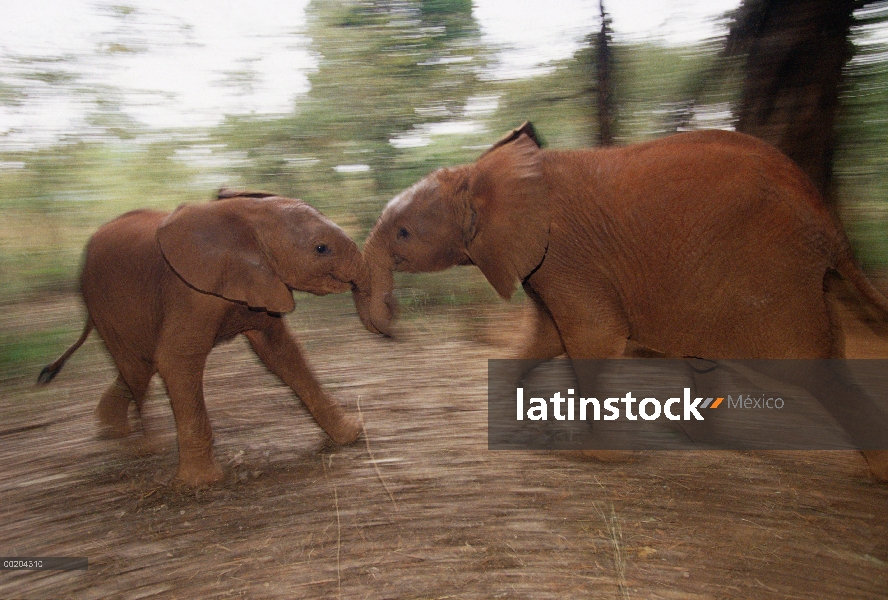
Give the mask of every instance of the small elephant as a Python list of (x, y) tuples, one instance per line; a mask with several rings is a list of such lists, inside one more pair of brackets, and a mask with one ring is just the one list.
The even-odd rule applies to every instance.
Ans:
[(305, 202), (262, 193), (222, 191), (215, 202), (181, 206), (171, 213), (149, 210), (131, 211), (100, 227), (87, 244), (81, 277), (81, 289), (88, 316), (82, 336), (63, 355), (41, 372), (38, 382), (48, 384), (95, 327), (103, 339), (120, 374), (103, 395), (96, 410), (102, 436), (109, 438), (129, 435), (128, 408), (132, 401), (140, 412), (151, 377), (159, 372), (165, 383), (176, 422), (179, 451), (177, 479), (192, 487), (210, 484), (223, 478), (212, 451), (212, 433), (203, 398), (203, 375), (208, 354), (215, 345), (243, 333), (265, 365), (295, 391), (322, 429), (337, 443), (348, 444), (359, 438), (362, 427), (317, 383), (282, 315), (294, 308), (292, 289), (320, 295), (367, 288), (367, 268), (355, 243), (335, 224)]
[[(529, 298), (535, 317), (519, 358), (546, 360), (564, 353), (573, 358), (609, 358), (623, 355), (629, 341), (667, 356), (717, 358), (828, 358), (844, 356), (843, 337), (823, 289), (828, 275), (837, 271), (886, 317), (888, 302), (861, 273), (842, 229), (802, 171), (778, 150), (756, 138), (728, 131), (692, 131), (641, 144), (606, 149), (542, 150), (528, 122), (496, 143), (473, 164), (438, 169), (393, 199), (385, 208), (366, 241), (363, 252), (371, 272), (371, 291), (356, 308), (368, 330), (389, 335), (395, 307), (392, 271), (429, 272), (457, 265), (477, 265), (502, 298), (509, 299), (520, 281)], [(871, 468), (879, 478), (888, 479), (888, 452), (865, 452)]]

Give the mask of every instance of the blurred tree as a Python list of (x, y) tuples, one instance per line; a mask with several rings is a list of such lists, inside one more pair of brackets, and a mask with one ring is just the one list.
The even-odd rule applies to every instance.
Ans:
[[(312, 168), (300, 170), (301, 179), (311, 178), (314, 191), (325, 186), (339, 188), (342, 177), (369, 179), (370, 193), (379, 203), (418, 177), (417, 173), (401, 173), (397, 159), (401, 150), (391, 140), (412, 132), (418, 126), (464, 118), (465, 104), (475, 90), (486, 59), (480, 43), (480, 31), (472, 15), (472, 0), (314, 0), (306, 9), (311, 48), (319, 58), (318, 69), (309, 76), (311, 90), (298, 101), (293, 116), (271, 122), (263, 128), (257, 141), (255, 123), (244, 123), (250, 143), (241, 145), (261, 171), (251, 173), (250, 182), (298, 194), (299, 188), (287, 190), (286, 180), (293, 178), (283, 162), (287, 156), (301, 158), (312, 163)], [(352, 164), (353, 175), (338, 174), (332, 169)]]
[(737, 129), (771, 142), (796, 161), (811, 178), (829, 204), (833, 202), (833, 160), (836, 144), (836, 123), (843, 80), (843, 70), (854, 52), (849, 40), (855, 10), (868, 3), (862, 0), (744, 0), (735, 14), (725, 46), (727, 56), (745, 55), (744, 77), (740, 101), (736, 113)]
[(840, 113), (850, 87), (848, 76), (858, 69), (849, 67), (858, 50), (851, 41), (852, 28), (882, 23), (888, 20), (888, 3), (884, 0), (743, 0), (738, 9), (729, 14), (730, 30), (717, 60), (691, 79), (684, 100), (672, 116), (671, 130), (679, 130), (690, 126), (696, 106), (707, 92), (724, 84), (736, 67), (740, 70), (741, 89), (735, 109), (736, 129), (769, 141), (795, 160), (809, 176), (823, 195), (826, 203), (835, 209), (834, 161), (837, 149)]
[(334, 161), (366, 163), (371, 167), (381, 191), (390, 192), (401, 186), (392, 186), (390, 170), (396, 150), (390, 140), (413, 129), (414, 125), (458, 119), (472, 89), (479, 67), (479, 30), (472, 16), (470, 0), (378, 0), (371, 2), (315, 0), (307, 9), (312, 48), (322, 56), (319, 70), (310, 76), (311, 89), (299, 108), (310, 128), (295, 133), (310, 140), (313, 148), (324, 148)]
[(600, 0), (599, 5), (601, 21), (601, 27), (595, 38), (596, 69), (595, 86), (597, 94), (598, 145), (603, 146), (613, 145), (614, 141), (613, 125), (616, 106), (612, 92), (612, 37), (611, 20), (604, 7), (604, 1)]

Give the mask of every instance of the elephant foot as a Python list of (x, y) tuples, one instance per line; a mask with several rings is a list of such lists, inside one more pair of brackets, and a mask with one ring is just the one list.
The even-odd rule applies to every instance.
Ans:
[(348, 445), (353, 443), (358, 440), (363, 430), (363, 424), (356, 418), (345, 415), (340, 421), (334, 431), (328, 431), (328, 434), (334, 442), (340, 445)]
[(868, 464), (872, 476), (877, 480), (881, 482), (888, 482), (888, 450), (864, 450), (862, 453)]
[(129, 436), (132, 430), (128, 421), (118, 422), (103, 422), (100, 416), (97, 433), (98, 439), (116, 439), (125, 438)]
[(176, 475), (174, 479), (174, 483), (180, 483), (191, 488), (203, 488), (208, 487), (224, 479), (224, 472), (215, 460), (212, 460), (210, 465), (180, 464)]
[(98, 423), (98, 436), (103, 439), (111, 439), (127, 437), (132, 431), (129, 419), (129, 411), (132, 395), (126, 385), (120, 382), (120, 377), (119, 379), (109, 387), (102, 396), (95, 412)]

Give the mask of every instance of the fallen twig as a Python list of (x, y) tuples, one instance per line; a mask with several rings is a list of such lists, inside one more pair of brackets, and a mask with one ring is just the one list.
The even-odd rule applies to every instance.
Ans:
[(367, 452), (379, 480), (389, 497), (396, 511), (400, 510), (395, 500), (391, 491), (387, 485), (381, 473), (370, 446), (369, 437), (365, 426), (360, 403), (360, 395), (357, 401), (357, 406), (360, 420), (362, 425)]
[(340, 514), (338, 504), (338, 491), (334, 482), (334, 500), (336, 512), (337, 524), (337, 581), (338, 597), (342, 598), (341, 589), (341, 527)]
[(49, 421), (36, 424), (22, 426), (4, 430), (0, 430), (0, 436), (14, 435), (15, 434), (22, 433), (42, 428), (47, 427), (56, 423), (60, 421), (57, 420), (55, 421)]
[[(336, 554), (337, 570), (337, 582), (338, 598), (342, 598), (341, 589), (341, 524), (340, 513), (338, 503), (338, 494), (337, 487), (334, 480), (333, 484), (334, 498), (334, 504), (336, 513), (337, 533), (337, 550)], [(322, 463), (324, 467), (325, 477), (329, 479), (327, 472), (327, 467), (326, 462), (322, 457)], [(332, 456), (330, 456), (330, 461), (332, 464)]]
[[(610, 515), (606, 514), (604, 508), (597, 502), (592, 503), (599, 515), (605, 523), (613, 549), (615, 569), (617, 574), (618, 585), (620, 589), (622, 597), (627, 600), (630, 598), (626, 578), (626, 559), (620, 522), (616, 515), (613, 503), (608, 500), (605, 500), (609, 509)], [(606, 494), (606, 489), (595, 476), (595, 481), (602, 489)]]

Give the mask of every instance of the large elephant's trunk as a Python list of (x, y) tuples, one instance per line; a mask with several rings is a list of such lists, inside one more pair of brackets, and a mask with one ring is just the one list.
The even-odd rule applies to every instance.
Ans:
[(392, 272), (394, 266), (390, 255), (376, 237), (371, 233), (364, 246), (363, 254), (369, 274), (369, 288), (362, 288), (356, 284), (353, 294), (357, 312), (364, 326), (371, 332), (391, 336), (391, 326), (397, 310), (397, 303), (393, 296), (394, 280)]

